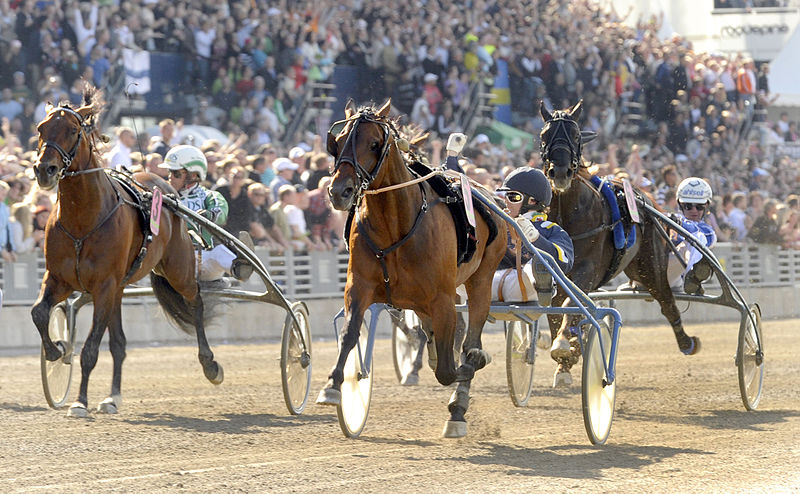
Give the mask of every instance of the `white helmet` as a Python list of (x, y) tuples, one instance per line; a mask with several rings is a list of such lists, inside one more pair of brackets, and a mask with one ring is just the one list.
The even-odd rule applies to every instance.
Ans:
[(169, 150), (165, 157), (164, 162), (158, 167), (173, 170), (184, 169), (190, 172), (195, 172), (199, 174), (201, 180), (205, 180), (207, 173), (207, 161), (203, 152), (196, 147), (189, 145), (178, 145)]
[(681, 203), (689, 203), (706, 204), (712, 199), (712, 190), (709, 184), (703, 179), (695, 177), (690, 177), (685, 179), (678, 185), (676, 195), (677, 201)]

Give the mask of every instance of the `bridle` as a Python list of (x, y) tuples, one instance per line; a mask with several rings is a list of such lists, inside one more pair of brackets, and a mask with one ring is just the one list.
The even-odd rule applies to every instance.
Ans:
[[(575, 120), (568, 118), (561, 112), (557, 112), (554, 117), (546, 122), (547, 130), (551, 129), (553, 125), (557, 125), (552, 132), (553, 136), (549, 143), (542, 139), (540, 152), (542, 159), (545, 164), (548, 177), (552, 179), (554, 175), (554, 166), (550, 156), (553, 151), (557, 149), (565, 149), (569, 151), (570, 155), (570, 170), (574, 176), (580, 166), (582, 149), (582, 140), (580, 136), (580, 128)], [(578, 131), (579, 138), (576, 144), (570, 136), (568, 125), (574, 126)]]
[[(57, 180), (87, 173), (91, 173), (104, 170), (101, 168), (94, 168), (83, 170), (69, 171), (77, 153), (82, 140), (85, 136), (88, 141), (90, 135), (95, 129), (95, 124), (93, 120), (88, 121), (77, 112), (68, 107), (61, 106), (50, 111), (48, 116), (58, 111), (63, 111), (75, 117), (78, 121), (80, 128), (75, 142), (69, 151), (67, 151), (57, 143), (49, 140), (44, 142), (38, 150), (38, 154), (40, 157), (47, 147), (55, 149), (61, 157), (62, 162), (64, 165), (59, 171), (57, 175)], [(90, 149), (92, 144), (90, 143)]]
[[(333, 174), (337, 173), (343, 164), (348, 164), (353, 167), (357, 181), (359, 185), (354, 204), (358, 204), (363, 194), (372, 184), (378, 175), (387, 157), (390, 145), (389, 138), (391, 133), (396, 139), (400, 137), (397, 131), (390, 123), (376, 118), (374, 114), (368, 111), (363, 111), (357, 115), (341, 121), (334, 122), (327, 134), (336, 137), (348, 122), (353, 122), (343, 146), (343, 152), (338, 155), (334, 164)], [(383, 132), (383, 144), (376, 164), (371, 172), (364, 168), (358, 160), (356, 151), (357, 129), (362, 122), (373, 123), (379, 125)], [(345, 155), (344, 150), (348, 150), (348, 145), (350, 149), (349, 155)], [(339, 132), (334, 131), (339, 126)]]

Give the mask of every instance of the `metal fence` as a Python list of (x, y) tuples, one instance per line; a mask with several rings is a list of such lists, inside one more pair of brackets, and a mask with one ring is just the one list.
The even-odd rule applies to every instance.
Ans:
[[(337, 298), (342, 296), (346, 280), (348, 254), (332, 252), (288, 252), (279, 255), (257, 248), (255, 252), (266, 266), (273, 280), (283, 291), (287, 298), (294, 300)], [(795, 285), (800, 283), (800, 250), (788, 250), (775, 246), (763, 245), (722, 243), (715, 246), (714, 251), (725, 271), (738, 287), (770, 287)], [(45, 263), (41, 253), (31, 253), (19, 256), (16, 263), (0, 263), (0, 288), (4, 291), (4, 305), (31, 305), (36, 298), (45, 268)], [(254, 275), (243, 287), (256, 290), (262, 287), (262, 282)], [(628, 280), (622, 275), (609, 283), (609, 288)]]

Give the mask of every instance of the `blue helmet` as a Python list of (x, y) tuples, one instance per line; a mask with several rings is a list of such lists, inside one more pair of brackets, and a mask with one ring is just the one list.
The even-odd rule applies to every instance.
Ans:
[(503, 184), (497, 191), (517, 191), (528, 197), (535, 199), (538, 203), (544, 207), (549, 206), (552, 198), (552, 190), (549, 181), (543, 172), (538, 169), (526, 166), (518, 168), (510, 173), (505, 179)]

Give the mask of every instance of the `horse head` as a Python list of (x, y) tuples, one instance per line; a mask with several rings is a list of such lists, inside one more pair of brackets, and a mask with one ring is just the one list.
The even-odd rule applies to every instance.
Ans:
[(545, 172), (552, 182), (555, 189), (562, 192), (568, 189), (573, 178), (576, 174), (581, 163), (582, 144), (591, 141), (594, 137), (594, 133), (582, 133), (577, 122), (582, 110), (582, 100), (567, 110), (556, 110), (551, 114), (545, 107), (543, 102), (540, 106), (540, 112), (545, 124), (540, 134), (541, 144), (540, 150)]
[(75, 110), (67, 103), (61, 102), (57, 108), (48, 103), (46, 117), (38, 124), (37, 129), (39, 133), (37, 161), (34, 166), (34, 173), (41, 189), (53, 189), (60, 179), (82, 169), (88, 168), (93, 161), (91, 157), (92, 146), (97, 135), (96, 121), (102, 102), (100, 92), (88, 85), (84, 90), (84, 104)]
[(339, 210), (348, 210), (358, 203), (363, 192), (374, 182), (380, 182), (379, 178), (384, 170), (383, 165), (389, 156), (391, 145), (395, 144), (396, 151), (407, 150), (394, 125), (388, 117), (391, 104), (389, 100), (379, 109), (365, 107), (355, 111), (351, 100), (345, 108), (345, 119), (334, 123), (328, 133), (327, 151), (335, 159), (331, 184), (328, 190), (333, 207)]

